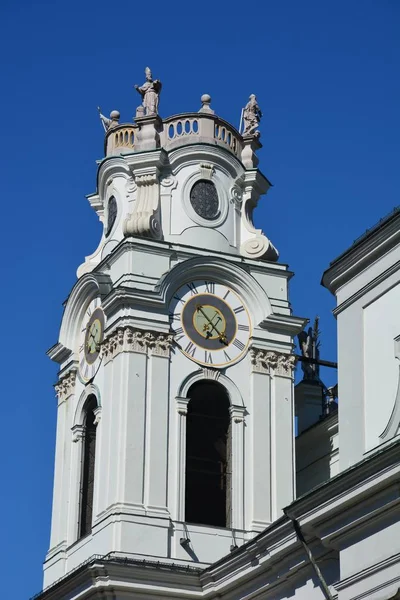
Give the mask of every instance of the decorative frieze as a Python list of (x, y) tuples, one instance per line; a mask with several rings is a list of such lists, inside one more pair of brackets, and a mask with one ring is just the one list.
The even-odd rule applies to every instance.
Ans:
[(146, 332), (142, 330), (137, 330), (129, 326), (117, 329), (112, 335), (105, 339), (102, 345), (102, 351), (105, 364), (106, 364), (121, 352), (133, 352), (146, 354), (148, 352), (158, 356), (169, 357), (171, 347), (173, 340), (173, 335), (169, 334), (154, 332)]
[(282, 353), (278, 352), (253, 348), (250, 351), (250, 357), (253, 371), (266, 374), (270, 374), (272, 371), (275, 375), (282, 376), (287, 376), (291, 377), (297, 359), (295, 355)]
[(76, 371), (74, 370), (68, 373), (60, 378), (58, 382), (55, 386), (55, 391), (59, 402), (65, 401), (69, 396), (73, 394), (75, 386), (76, 376)]

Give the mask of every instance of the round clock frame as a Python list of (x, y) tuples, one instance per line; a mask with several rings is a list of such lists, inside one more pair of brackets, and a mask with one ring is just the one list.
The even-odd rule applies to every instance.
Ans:
[(169, 311), (171, 328), (175, 334), (175, 341), (182, 353), (192, 360), (200, 364), (215, 367), (224, 367), (234, 363), (241, 359), (246, 352), (251, 334), (251, 320), (246, 307), (240, 297), (230, 288), (223, 284), (204, 280), (195, 280), (184, 285), (175, 293), (170, 303)]
[(101, 363), (102, 358), (101, 351), (101, 344), (104, 337), (105, 315), (100, 305), (101, 303), (99, 298), (95, 298), (89, 305), (86, 310), (82, 320), (79, 351), (79, 374), (82, 381), (86, 383), (94, 377)]

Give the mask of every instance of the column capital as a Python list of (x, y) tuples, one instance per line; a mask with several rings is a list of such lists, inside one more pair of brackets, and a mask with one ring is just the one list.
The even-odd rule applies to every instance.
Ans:
[(60, 377), (57, 383), (54, 387), (59, 403), (61, 403), (66, 400), (74, 393), (76, 378), (76, 370), (71, 370), (66, 374)]
[(158, 356), (169, 357), (171, 348), (173, 341), (173, 335), (160, 332), (153, 332), (136, 329), (130, 326), (119, 328), (106, 338), (102, 345), (102, 351), (104, 360), (106, 364), (122, 352), (132, 352), (145, 354), (150, 353)]
[(246, 411), (245, 406), (231, 405), (229, 409), (232, 421), (236, 423), (243, 423), (245, 419)]
[(250, 348), (250, 358), (252, 366), (252, 371), (270, 375), (292, 377), (293, 372), (297, 359), (295, 355), (257, 348)]
[(182, 416), (186, 416), (187, 414), (188, 408), (188, 404), (190, 399), (186, 397), (181, 397), (177, 396), (175, 399), (177, 412)]

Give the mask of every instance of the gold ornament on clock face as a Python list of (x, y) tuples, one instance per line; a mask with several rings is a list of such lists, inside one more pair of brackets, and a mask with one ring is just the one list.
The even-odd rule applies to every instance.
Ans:
[(105, 320), (104, 312), (100, 306), (100, 299), (96, 298), (91, 302), (86, 311), (82, 322), (81, 333), (81, 341), (79, 349), (79, 372), (82, 379), (86, 382), (93, 378), (99, 368), (101, 360), (101, 344), (103, 340)]
[(247, 348), (250, 336), (251, 327), (250, 320), (247, 310), (239, 296), (228, 287), (211, 281), (197, 280), (188, 283), (181, 287), (174, 296), (170, 305), (170, 315), (171, 327), (176, 334), (175, 340), (182, 352), (191, 359), (201, 364), (218, 367), (227, 365), (236, 361), (243, 356)]

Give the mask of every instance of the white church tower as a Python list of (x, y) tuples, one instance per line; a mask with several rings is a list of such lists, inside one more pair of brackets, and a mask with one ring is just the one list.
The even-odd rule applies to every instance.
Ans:
[[(98, 167), (96, 192), (88, 198), (104, 227), (99, 246), (78, 269), (78, 278), (66, 303), (58, 342), (48, 353), (59, 365), (57, 434), (51, 540), (44, 568), (44, 588), (71, 573), (93, 556), (109, 556), (204, 568), (263, 531), (294, 498), (294, 471), (293, 340), (306, 321), (292, 315), (288, 297), (288, 282), (292, 274), (278, 259), (278, 252), (263, 232), (253, 226), (252, 212), (271, 184), (257, 167), (259, 107), (253, 95), (244, 109), (243, 133), (213, 113), (208, 95), (202, 96), (200, 111), (161, 119), (157, 112), (161, 84), (146, 70), (146, 84), (137, 88), (143, 99), (133, 123), (120, 124), (117, 110), (103, 120), (105, 127), (105, 156)], [(133, 597), (134, 589), (127, 585), (123, 598)], [(82, 597), (69, 590), (68, 598)]]

